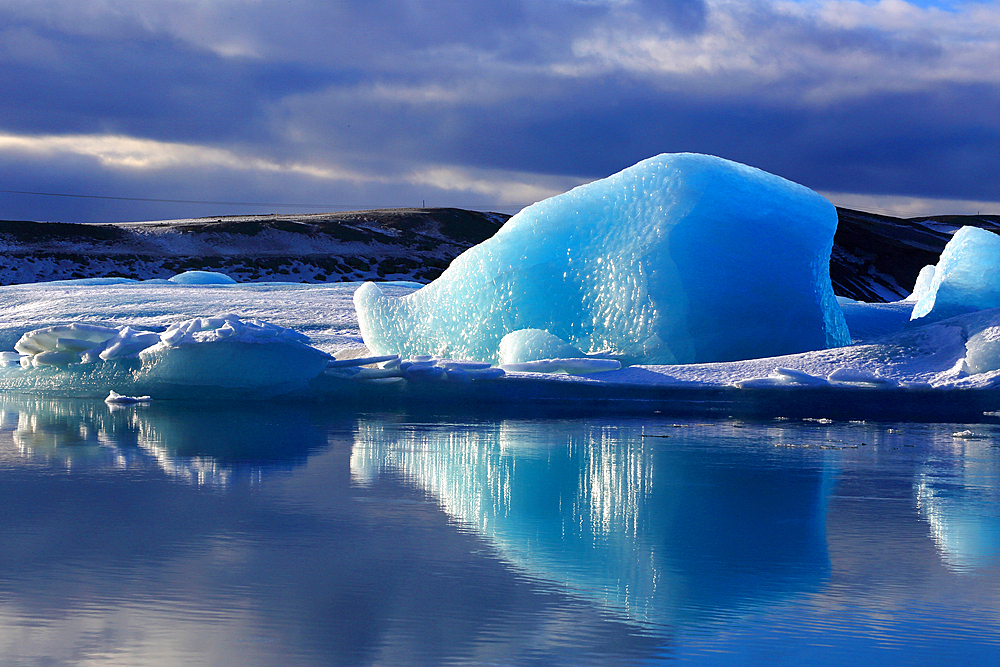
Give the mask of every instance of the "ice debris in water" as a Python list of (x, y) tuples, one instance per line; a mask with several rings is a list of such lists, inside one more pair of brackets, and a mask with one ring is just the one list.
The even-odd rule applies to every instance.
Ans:
[(800, 370), (779, 367), (774, 369), (768, 377), (744, 379), (735, 383), (738, 388), (786, 387), (823, 387), (834, 386), (849, 387), (890, 388), (899, 386), (898, 382), (890, 378), (882, 377), (866, 370), (846, 367), (838, 368), (829, 373), (826, 378), (813, 375)]
[(936, 266), (922, 270), (913, 293), (917, 297), (910, 320), (925, 318), (932, 321), (975, 311), (1000, 307), (1000, 236), (985, 230), (973, 227), (963, 227), (957, 231), (945, 247)]
[(152, 401), (151, 396), (129, 396), (120, 394), (111, 389), (107, 398), (105, 398), (105, 403), (110, 404), (124, 405), (140, 403), (147, 403)]
[(773, 370), (770, 376), (763, 378), (752, 378), (739, 381), (734, 384), (740, 388), (754, 388), (784, 386), (827, 386), (831, 384), (825, 379), (794, 369), (778, 367)]
[(833, 384), (852, 385), (858, 385), (872, 387), (893, 387), (899, 385), (896, 381), (892, 379), (879, 376), (871, 372), (859, 369), (847, 368), (839, 368), (828, 374), (827, 381)]
[(544, 330), (584, 353), (605, 350), (628, 363), (671, 364), (760, 358), (850, 344), (850, 336), (829, 279), (829, 259), (837, 223), (836, 209), (816, 192), (765, 172), (716, 157), (690, 154), (664, 155), (649, 159), (612, 176), (527, 207), (508, 221), (495, 236), (460, 255), (440, 278), (416, 292), (400, 298), (387, 298), (376, 284), (367, 283), (357, 290), (354, 300), (364, 341), (373, 354), (456, 356), (498, 364), (501, 340), (510, 333), (528, 329)]
[[(403, 378), (413, 381), (442, 381), (463, 382), (495, 379), (505, 375), (504, 370), (483, 362), (449, 359), (427, 355), (422, 355), (411, 358), (403, 359), (396, 354), (381, 357), (337, 360), (328, 363), (327, 374), (359, 380), (375, 380), (395, 378)], [(377, 365), (377, 368), (364, 368), (372, 365)]]

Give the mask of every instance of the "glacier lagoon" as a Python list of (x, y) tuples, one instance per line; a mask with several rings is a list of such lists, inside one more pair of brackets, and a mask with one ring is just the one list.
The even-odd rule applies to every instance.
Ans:
[(476, 664), (618, 665), (991, 664), (1000, 647), (1000, 425), (603, 417), (550, 418), (423, 411), (360, 412), (313, 404), (162, 402), (119, 407), (102, 401), (2, 395), (0, 399), (0, 493), (5, 529), (0, 535), (0, 652), (6, 664), (253, 665)]
[[(886, 305), (835, 300), (826, 288), (815, 293), (813, 342), (777, 356), (681, 365), (675, 352), (657, 353), (658, 333), (645, 337), (640, 353), (599, 349), (621, 321), (595, 339), (524, 326), (496, 339), (498, 359), (447, 359), (415, 348), (397, 357), (362, 335), (372, 285), (243, 284), (201, 271), (167, 280), (102, 279), (0, 287), (0, 492), (5, 493), (2, 654), (12, 664), (542, 664), (712, 664), (983, 663), (998, 652), (1000, 373), (1000, 311), (948, 254), (923, 274), (913, 299)], [(408, 300), (418, 284), (382, 284), (379, 298)], [(797, 190), (814, 212), (824, 205)]]

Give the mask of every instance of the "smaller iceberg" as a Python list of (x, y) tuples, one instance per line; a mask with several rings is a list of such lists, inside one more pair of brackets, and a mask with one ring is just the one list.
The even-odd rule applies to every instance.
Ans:
[(583, 352), (568, 343), (544, 330), (534, 329), (523, 329), (508, 334), (500, 341), (499, 350), (499, 365), (505, 365), (536, 361), (546, 359), (558, 359), (581, 358), (586, 356)]
[(927, 321), (939, 320), (967, 313), (1000, 307), (1000, 235), (975, 227), (963, 227), (957, 231), (945, 247), (936, 266), (923, 268), (918, 277), (912, 297), (916, 300), (911, 316), (911, 320), (923, 319)]
[(519, 372), (587, 374), (619, 369), (622, 365), (618, 360), (600, 357), (599, 355), (586, 355), (578, 349), (544, 330), (532, 329), (523, 329), (506, 335), (500, 342), (499, 351), (499, 365), (504, 371)]
[[(162, 333), (136, 330), (128, 326), (114, 327), (85, 323), (52, 326), (25, 333), (14, 346), (20, 369), (12, 371), (21, 377), (6, 376), (13, 389), (27, 390), (93, 389), (110, 384), (145, 394), (168, 397), (191, 397), (220, 389), (233, 390), (239, 394), (277, 395), (301, 388), (323, 373), (331, 359), (329, 354), (311, 346), (307, 337), (296, 331), (260, 320), (243, 320), (235, 315), (226, 315), (188, 319), (171, 325)], [(3, 362), (10, 366), (14, 354), (5, 354)]]
[(168, 279), (171, 283), (187, 285), (224, 285), (237, 284), (237, 281), (227, 275), (216, 272), (193, 270), (180, 273)]
[(172, 325), (158, 337), (158, 342), (138, 353), (142, 366), (140, 373), (143, 378), (153, 383), (187, 387), (219, 387), (243, 390), (270, 389), (283, 389), (306, 384), (324, 370), (331, 359), (330, 355), (310, 346), (306, 336), (296, 331), (258, 320), (243, 321), (234, 314), (207, 318), (195, 318)]

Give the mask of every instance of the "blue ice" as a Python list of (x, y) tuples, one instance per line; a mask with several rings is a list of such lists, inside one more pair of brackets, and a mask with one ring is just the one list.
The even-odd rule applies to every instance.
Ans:
[(936, 266), (922, 270), (913, 294), (917, 297), (911, 316), (912, 321), (923, 318), (928, 321), (946, 318), (965, 313), (1000, 307), (1000, 236), (985, 230), (973, 227), (963, 227), (957, 231), (945, 247)]
[(168, 279), (171, 283), (189, 285), (213, 285), (236, 284), (237, 281), (225, 274), (207, 271), (193, 270), (183, 272)]
[(836, 209), (816, 192), (766, 172), (716, 157), (692, 154), (665, 154), (645, 160), (617, 174), (527, 207), (508, 221), (494, 237), (460, 255), (437, 281), (403, 298), (389, 298), (372, 282), (361, 286), (354, 299), (364, 343), (376, 354), (437, 355), (498, 363), (500, 341), (510, 333), (526, 329), (543, 330), (586, 354), (605, 352), (628, 363), (665, 364), (737, 360), (801, 352), (850, 344), (850, 335), (829, 281), (829, 259), (837, 223)]

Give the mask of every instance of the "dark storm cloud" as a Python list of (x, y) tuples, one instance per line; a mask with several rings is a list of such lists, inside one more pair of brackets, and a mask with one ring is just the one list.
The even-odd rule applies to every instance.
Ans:
[[(605, 85), (609, 102), (518, 119), (483, 138), (469, 132), (457, 142), (456, 154), (491, 156), (513, 170), (536, 164), (540, 172), (571, 173), (585, 165), (584, 176), (601, 177), (657, 153), (686, 151), (710, 153), (763, 168), (819, 190), (873, 193), (885, 191), (916, 196), (1000, 200), (1000, 161), (1000, 121), (993, 110), (1000, 107), (1000, 88), (977, 85), (948, 85), (934, 91), (870, 95), (804, 113), (801, 109), (745, 100), (704, 100), (682, 94), (654, 95), (633, 86)], [(504, 136), (533, 136), (537, 142), (506, 145)], [(503, 117), (490, 120), (504, 123)]]
[(112, 40), (100, 35), (73, 35), (52, 30), (13, 25), (9, 29), (30, 32), (39, 43), (52, 45), (56, 61), (8, 60), (0, 70), (0, 86), (4, 91), (4, 103), (0, 108), (0, 127), (8, 131), (35, 133), (79, 133), (106, 132), (177, 141), (217, 141), (258, 135), (264, 128), (264, 108), (270, 101), (292, 92), (307, 91), (321, 85), (358, 78), (358, 74), (309, 70), (300, 65), (252, 61), (244, 58), (227, 59), (166, 35), (137, 31)]
[[(990, 4), (948, 13), (910, 7), (854, 3), (786, 4), (737, 0), (720, 4), (691, 0), (502, 0), (493, 3), (423, 0), (175, 3), (145, 0), (111, 11), (103, 5), (40, 0), (30, 4), (0, 1), (0, 178), (25, 190), (93, 188), (90, 192), (220, 200), (300, 200), (374, 203), (451, 194), (451, 204), (497, 208), (515, 195), (422, 178), (412, 174), (439, 167), (476, 171), (468, 179), (490, 179), (500, 172), (568, 179), (599, 178), (659, 152), (694, 151), (740, 160), (821, 190), (997, 200), (1000, 78), (987, 62), (1000, 40), (989, 27), (999, 12)], [(116, 135), (193, 145), (177, 165), (134, 170), (62, 147), (3, 145), (2, 136)], [(37, 217), (74, 217), (69, 203), (38, 200)], [(198, 146), (229, 150), (232, 160), (192, 158)], [(94, 202), (77, 214), (84, 220), (109, 214)]]

